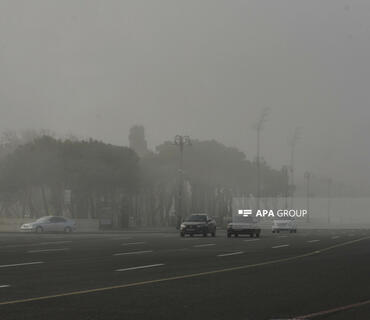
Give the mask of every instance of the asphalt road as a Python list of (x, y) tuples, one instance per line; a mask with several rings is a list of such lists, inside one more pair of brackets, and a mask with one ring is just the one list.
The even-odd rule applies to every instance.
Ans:
[(321, 231), (300, 231), (296, 234), (263, 232), (260, 239), (245, 237), (227, 239), (225, 233), (218, 232), (217, 237), (192, 237), (180, 238), (177, 233), (157, 233), (131, 232), (96, 234), (0, 234), (0, 319), (69, 319), (291, 319), (295, 318), (316, 319), (370, 319), (370, 230), (343, 230)]

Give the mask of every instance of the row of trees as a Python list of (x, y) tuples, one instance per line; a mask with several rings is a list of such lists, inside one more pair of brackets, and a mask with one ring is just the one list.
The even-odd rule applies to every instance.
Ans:
[[(179, 150), (169, 141), (158, 146), (155, 152), (147, 152), (140, 157), (131, 148), (116, 146), (93, 140), (83, 141), (76, 139), (61, 140), (45, 135), (33, 139), (1, 153), (0, 162), (0, 215), (13, 216), (29, 216), (33, 217), (49, 214), (86, 218), (110, 218), (116, 226), (127, 226), (129, 222), (140, 225), (165, 225), (174, 224), (178, 213), (176, 207), (179, 177)], [(183, 162), (184, 194), (182, 205), (185, 212), (206, 212), (222, 219), (230, 214), (232, 197), (256, 195), (256, 162), (247, 160), (245, 154), (235, 148), (231, 148), (215, 141), (195, 141), (185, 150)], [(263, 184), (261, 190), (263, 196), (270, 197), (284, 195), (287, 177), (284, 171), (274, 170), (262, 161), (260, 165)]]

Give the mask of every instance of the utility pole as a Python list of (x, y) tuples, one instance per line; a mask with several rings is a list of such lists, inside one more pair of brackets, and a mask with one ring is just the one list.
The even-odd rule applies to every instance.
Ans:
[(257, 202), (256, 209), (259, 210), (260, 208), (261, 187), (261, 177), (260, 148), (260, 139), (261, 131), (262, 131), (264, 127), (264, 123), (266, 122), (269, 110), (270, 109), (267, 108), (263, 109), (259, 118), (256, 124), (255, 123), (254, 129), (256, 130), (257, 146), (256, 166), (257, 168), (257, 189), (256, 194)]
[(288, 209), (288, 205), (289, 187), (289, 179), (288, 170), (288, 166), (284, 165), (282, 168), (282, 173), (285, 181), (284, 182), (284, 189), (285, 205), (285, 209)]
[(291, 209), (293, 209), (294, 201), (295, 182), (294, 180), (295, 160), (295, 150), (297, 142), (299, 141), (301, 136), (301, 132), (299, 128), (297, 127), (296, 127), (290, 140), (289, 143), (291, 151), (290, 158), (290, 167), (291, 187)]
[(307, 219), (308, 224), (310, 221), (310, 216), (309, 218), (310, 212), (309, 213), (310, 196), (310, 185), (311, 173), (307, 171), (306, 171), (304, 175), (304, 177), (306, 181), (306, 199)]
[(174, 145), (178, 146), (180, 151), (179, 168), (179, 176), (178, 195), (178, 199), (177, 218), (178, 219), (177, 223), (177, 227), (179, 227), (182, 221), (183, 217), (183, 183), (184, 179), (183, 172), (183, 158), (184, 146), (186, 145), (190, 146), (191, 145), (191, 141), (189, 136), (186, 136), (176, 135), (174, 141)]

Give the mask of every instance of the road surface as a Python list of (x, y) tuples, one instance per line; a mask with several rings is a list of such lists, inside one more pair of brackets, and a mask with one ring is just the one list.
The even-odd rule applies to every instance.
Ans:
[(219, 231), (216, 237), (179, 237), (178, 233), (131, 232), (84, 234), (32, 234), (6, 233), (0, 234), (0, 320), (17, 319), (172, 319), (332, 319), (370, 319), (370, 230), (333, 230), (329, 231), (307, 230), (292, 234), (286, 233), (274, 234), (264, 230), (259, 239), (246, 237), (227, 238), (225, 232)]

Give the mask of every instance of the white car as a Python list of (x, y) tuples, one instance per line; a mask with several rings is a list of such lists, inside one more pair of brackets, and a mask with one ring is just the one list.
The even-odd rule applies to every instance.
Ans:
[(291, 233), (296, 233), (297, 231), (297, 226), (296, 221), (291, 219), (282, 220), (278, 219), (280, 220), (273, 220), (272, 231), (274, 233), (278, 233), (281, 231), (288, 231)]
[(43, 232), (63, 232), (68, 233), (72, 232), (76, 230), (76, 225), (74, 221), (70, 219), (64, 217), (54, 216), (46, 216), (41, 218), (40, 218), (34, 222), (23, 224), (20, 228), (21, 231), (42, 233)]
[(249, 235), (250, 237), (254, 236), (258, 238), (259, 237), (261, 232), (261, 228), (257, 220), (250, 217), (246, 218), (247, 217), (235, 217), (233, 222), (229, 223), (227, 226), (227, 237), (229, 237), (230, 238), (233, 234), (235, 238), (236, 237), (243, 234)]

